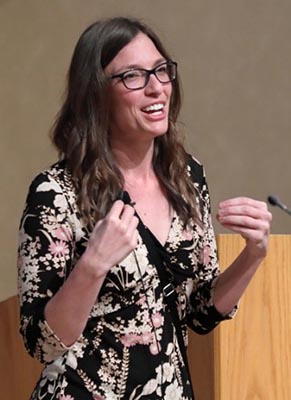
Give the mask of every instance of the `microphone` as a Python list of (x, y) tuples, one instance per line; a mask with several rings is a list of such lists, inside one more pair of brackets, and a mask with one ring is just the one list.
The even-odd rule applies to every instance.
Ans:
[(274, 205), (272, 206), (277, 206), (288, 214), (291, 215), (291, 209), (290, 209), (283, 203), (282, 203), (278, 197), (271, 195), (269, 197), (268, 195), (268, 200), (269, 204)]
[(118, 194), (116, 200), (121, 200), (126, 204), (131, 205), (133, 208), (136, 203), (131, 201), (131, 199), (128, 192), (127, 191), (123, 191), (121, 190)]

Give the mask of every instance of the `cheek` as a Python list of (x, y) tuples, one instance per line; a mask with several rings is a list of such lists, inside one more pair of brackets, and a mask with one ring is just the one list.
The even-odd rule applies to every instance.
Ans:
[(140, 101), (140, 96), (135, 92), (129, 92), (125, 93), (118, 93), (111, 98), (111, 107), (112, 109), (117, 111), (117, 112), (121, 110), (124, 112), (128, 113), (135, 112), (141, 108), (139, 107)]
[(110, 117), (109, 115), (111, 125), (119, 129), (127, 129), (131, 127), (135, 127), (141, 123), (142, 119), (142, 113), (136, 101), (131, 97), (123, 98), (121, 97), (117, 99), (112, 99), (110, 107)]
[(138, 120), (141, 116), (139, 111), (136, 107), (131, 104), (122, 104), (121, 106), (116, 109), (115, 110), (115, 114), (114, 116), (117, 120), (127, 124), (132, 125), (133, 122)]
[(170, 83), (166, 90), (167, 96), (170, 97), (171, 97), (173, 89), (172, 91), (172, 84)]
[(115, 107), (117, 113), (119, 113), (121, 118), (122, 118), (121, 113), (125, 117), (132, 119), (139, 119), (141, 116), (141, 108), (139, 98), (136, 94), (132, 92), (133, 93), (129, 93), (129, 95), (119, 100), (117, 107)]

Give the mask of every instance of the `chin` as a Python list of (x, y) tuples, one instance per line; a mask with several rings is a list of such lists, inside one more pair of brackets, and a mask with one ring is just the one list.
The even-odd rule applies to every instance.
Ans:
[(163, 124), (165, 125), (159, 127), (155, 126), (157, 127), (152, 127), (152, 129), (148, 129), (148, 130), (151, 134), (152, 136), (156, 137), (161, 136), (166, 134), (168, 130), (168, 124)]

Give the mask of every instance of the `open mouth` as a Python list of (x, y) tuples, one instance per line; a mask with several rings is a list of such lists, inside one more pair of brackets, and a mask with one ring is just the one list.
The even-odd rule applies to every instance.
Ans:
[(160, 103), (156, 103), (142, 109), (142, 111), (148, 114), (156, 114), (154, 115), (162, 114), (164, 107), (165, 107), (164, 104)]

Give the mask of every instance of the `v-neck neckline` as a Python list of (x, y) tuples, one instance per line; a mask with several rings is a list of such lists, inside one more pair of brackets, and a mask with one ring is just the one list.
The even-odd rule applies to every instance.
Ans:
[(161, 243), (161, 242), (148, 226), (144, 223), (142, 219), (139, 215), (135, 209), (135, 213), (138, 218), (139, 218), (140, 222), (144, 227), (146, 229), (150, 232), (150, 233), (155, 239), (159, 244), (159, 245), (165, 249), (170, 242), (170, 237), (173, 227), (174, 220), (176, 219), (176, 214), (175, 210), (173, 210), (173, 214), (171, 220), (171, 221), (166, 238), (165, 242), (163, 243)]
[[(138, 218), (140, 222), (150, 233), (155, 239), (159, 244), (161, 247), (166, 248), (166, 247), (170, 240), (170, 236), (173, 226), (174, 221), (176, 217), (176, 211), (173, 209), (171, 220), (171, 222), (167, 233), (166, 238), (164, 243), (161, 243), (161, 242), (148, 226), (143, 222), (143, 220), (135, 208), (134, 208), (135, 214)], [(134, 205), (128, 192), (123, 190), (120, 197), (125, 204), (128, 204), (133, 206), (134, 207)]]

